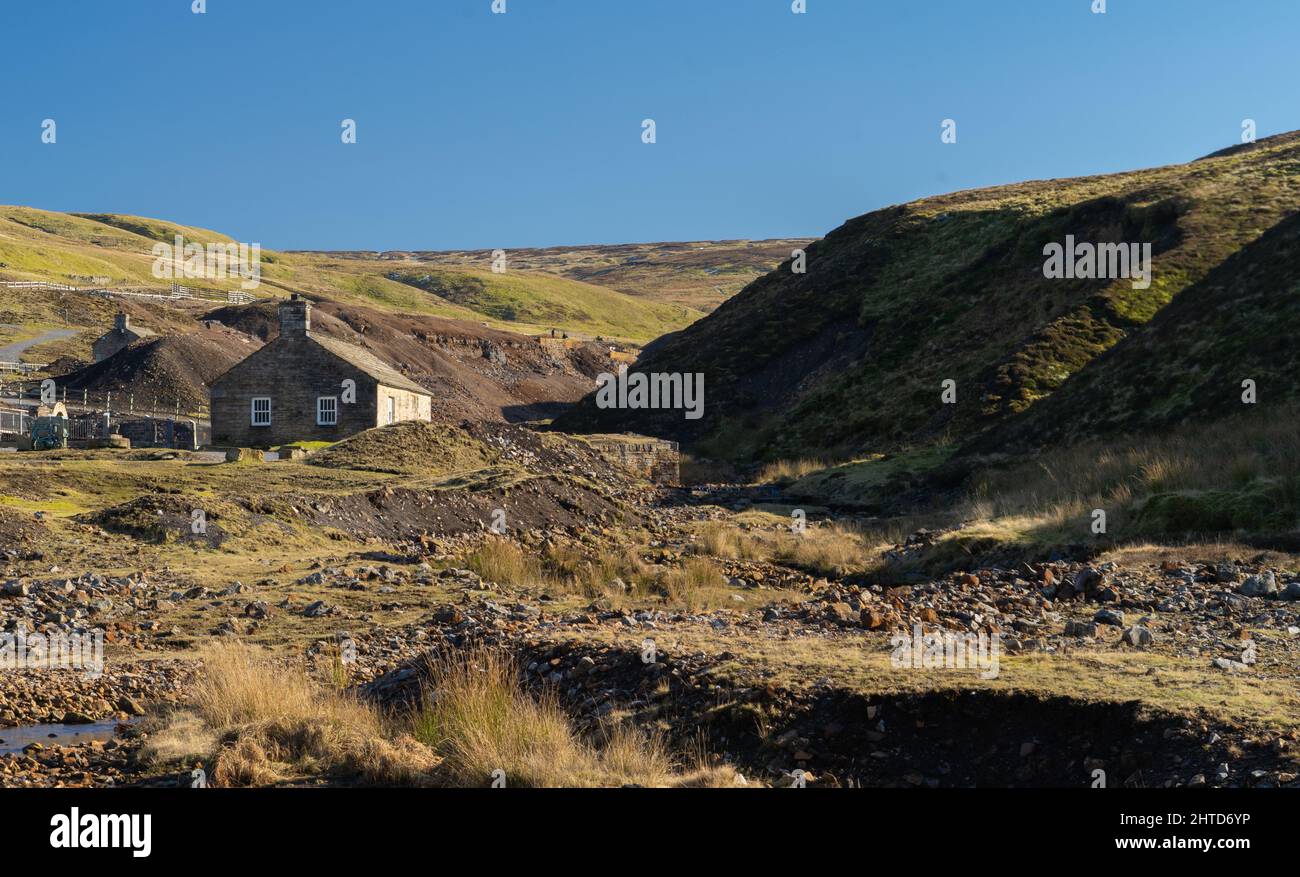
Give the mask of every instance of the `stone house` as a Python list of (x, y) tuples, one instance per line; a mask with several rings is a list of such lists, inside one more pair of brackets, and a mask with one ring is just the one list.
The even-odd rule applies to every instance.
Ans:
[(213, 445), (264, 448), (301, 441), (336, 441), (366, 429), (409, 420), (432, 420), (432, 394), (361, 347), (311, 333), (311, 303), (295, 295), (278, 306), (280, 335), (215, 380), (209, 388)]
[(135, 341), (155, 336), (154, 332), (145, 328), (132, 326), (129, 315), (125, 313), (116, 314), (114, 328), (93, 342), (92, 351), (94, 362), (100, 362), (114, 355)]

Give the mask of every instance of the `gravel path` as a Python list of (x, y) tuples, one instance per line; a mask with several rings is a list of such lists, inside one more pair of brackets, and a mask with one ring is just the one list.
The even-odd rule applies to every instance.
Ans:
[(23, 353), (30, 348), (45, 343), (60, 340), (76, 335), (78, 330), (66, 329), (56, 329), (45, 332), (41, 335), (31, 339), (15, 342), (0, 348), (0, 362), (19, 362)]

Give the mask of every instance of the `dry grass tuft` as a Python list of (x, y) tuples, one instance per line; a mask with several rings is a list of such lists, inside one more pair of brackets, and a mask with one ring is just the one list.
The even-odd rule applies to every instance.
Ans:
[[(139, 755), (145, 764), (153, 766), (183, 764), (189, 766), (203, 762), (216, 752), (220, 745), (217, 734), (193, 711), (173, 711), (157, 718), (164, 723), (144, 741)], [(147, 722), (155, 721), (152, 716)]]
[(1292, 408), (1282, 416), (1245, 416), (1170, 433), (1090, 441), (1048, 451), (1032, 461), (980, 473), (957, 517), (980, 522), (1011, 518), (1032, 518), (1039, 538), (1077, 538), (1086, 528), (1092, 509), (1107, 509), (1109, 532), (1138, 536), (1176, 536), (1245, 530), (1260, 532), (1294, 527), (1300, 507), (1300, 435), (1294, 430), (1295, 412)]
[(487, 581), (523, 587), (539, 587), (551, 594), (579, 594), (586, 597), (601, 597), (621, 593), (620, 589), (610, 587), (615, 579), (621, 579), (628, 590), (638, 589), (649, 577), (648, 566), (641, 560), (636, 545), (627, 545), (619, 548), (588, 552), (576, 545), (550, 545), (540, 557), (530, 555), (508, 538), (492, 536), (467, 558), (466, 565)]
[(485, 786), (503, 774), (507, 786), (542, 787), (668, 786), (689, 784), (734, 785), (734, 774), (727, 768), (697, 769), (685, 774), (676, 772), (672, 760), (661, 741), (624, 727), (610, 729), (596, 746), (580, 739), (552, 694), (534, 697), (525, 692), (516, 662), (500, 650), (483, 648), (443, 656), (431, 662), (431, 681), (425, 707), (413, 722), (413, 734), (444, 758), (440, 771), (445, 782), (460, 786)]
[(785, 535), (780, 541), (774, 556), (776, 560), (823, 575), (843, 575), (862, 568), (877, 554), (863, 532), (851, 526), (840, 524), (832, 524), (824, 526), (809, 527), (803, 533)]
[(716, 564), (706, 558), (695, 557), (686, 559), (680, 567), (676, 567), (662, 574), (655, 584), (656, 589), (665, 597), (669, 604), (683, 608), (691, 612), (701, 611), (722, 604), (727, 597), (726, 580)]
[(180, 713), (150, 741), (150, 755), (160, 762), (178, 753), (215, 762), (211, 775), (218, 785), (269, 785), (307, 775), (348, 776), (367, 783), (409, 785), (429, 782), (438, 759), (410, 737), (388, 733), (378, 712), (352, 696), (310, 677), (303, 666), (274, 663), (265, 652), (245, 644), (216, 641), (202, 651), (204, 671), (197, 679), (188, 713)]
[(765, 465), (759, 472), (755, 479), (757, 484), (787, 484), (792, 483), (806, 476), (825, 469), (832, 464), (823, 459), (817, 458), (808, 458), (795, 460), (781, 460)]
[(704, 525), (699, 532), (695, 546), (697, 552), (724, 559), (743, 560), (758, 560), (769, 559), (772, 555), (772, 541), (757, 533), (746, 531), (728, 523), (712, 521)]
[[(589, 555), (575, 545), (563, 546), (550, 546), (544, 556), (545, 579), (549, 590), (565, 593), (576, 593), (588, 597), (602, 597), (639, 589), (649, 577), (649, 571), (636, 546), (628, 545), (618, 548), (601, 550)], [(623, 581), (624, 589), (612, 586), (616, 579)]]
[(898, 538), (897, 532), (872, 532), (847, 524), (809, 524), (803, 532), (794, 533), (787, 527), (767, 531), (747, 530), (725, 522), (710, 522), (701, 529), (695, 544), (696, 553), (723, 559), (768, 561), (790, 565), (821, 575), (838, 576), (863, 569)]
[(198, 679), (190, 707), (163, 717), (164, 726), (150, 736), (143, 751), (149, 765), (206, 764), (211, 782), (219, 786), (268, 786), (318, 778), (386, 786), (484, 786), (500, 768), (510, 785), (545, 787), (736, 785), (735, 774), (728, 768), (702, 764), (680, 771), (660, 739), (626, 727), (611, 728), (594, 744), (581, 740), (553, 696), (532, 697), (525, 691), (515, 662), (502, 651), (478, 649), (446, 656), (432, 663), (426, 705), (414, 718), (386, 718), (372, 707), (333, 687), (331, 679), (315, 680), (301, 666), (274, 662), (266, 652), (240, 643), (215, 642), (203, 650), (205, 671)]
[(467, 558), (467, 566), (484, 579), (493, 583), (521, 586), (537, 585), (543, 581), (543, 573), (539, 560), (524, 553), (516, 543), (505, 537), (491, 536)]

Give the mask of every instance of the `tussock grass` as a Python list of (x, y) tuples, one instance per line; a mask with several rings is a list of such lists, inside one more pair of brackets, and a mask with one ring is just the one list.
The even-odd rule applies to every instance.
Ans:
[(629, 590), (638, 590), (650, 577), (647, 566), (641, 559), (635, 545), (587, 552), (575, 545), (550, 545), (538, 556), (529, 553), (508, 538), (492, 536), (467, 557), (466, 565), (487, 581), (522, 587), (539, 587), (549, 593), (562, 594), (579, 594), (586, 597), (601, 597), (621, 592), (611, 584), (620, 578)]
[(202, 718), (192, 711), (180, 710), (156, 717), (162, 724), (157, 733), (150, 734), (141, 749), (140, 756), (143, 763), (153, 766), (179, 764), (190, 766), (203, 762), (219, 749), (220, 743), (214, 731)]
[[(979, 564), (983, 555), (1016, 551), (1027, 559), (1045, 556), (1062, 547), (1093, 542), (1104, 548), (1149, 544), (1184, 545), (1259, 537), (1289, 538), (1300, 526), (1300, 434), (1293, 429), (1300, 410), (1285, 408), (1258, 415), (1246, 415), (1204, 425), (1187, 425), (1175, 432), (1146, 434), (1083, 442), (1049, 450), (1025, 461), (1009, 464), (993, 459), (978, 461), (965, 496), (929, 526), (963, 525), (942, 535), (932, 547), (900, 561), (892, 560), (874, 565), (869, 572), (940, 571)], [(1106, 533), (1093, 533), (1094, 509), (1106, 512)]]
[(731, 524), (711, 520), (700, 529), (695, 547), (695, 551), (718, 558), (738, 560), (755, 560), (770, 559), (773, 551), (772, 540), (760, 534), (742, 530)]
[(795, 533), (787, 527), (776, 529), (745, 529), (726, 522), (709, 522), (699, 532), (695, 545), (696, 553), (722, 559), (766, 561), (800, 568), (819, 575), (840, 576), (862, 569), (868, 565), (886, 548), (896, 543), (902, 536), (902, 525), (876, 530), (845, 523), (809, 524), (802, 533)]
[(606, 726), (591, 743), (581, 738), (551, 692), (536, 697), (525, 690), (516, 661), (503, 650), (478, 648), (431, 658), (423, 708), (413, 716), (391, 717), (334, 686), (334, 679), (314, 679), (300, 663), (276, 662), (263, 650), (240, 643), (214, 642), (202, 650), (203, 667), (188, 707), (155, 718), (161, 728), (149, 736), (141, 755), (152, 766), (204, 764), (216, 786), (267, 786), (319, 778), (393, 786), (483, 786), (491, 783), (494, 770), (503, 770), (508, 785), (546, 787), (737, 785), (733, 770), (701, 760), (684, 767), (676, 762), (660, 738), (626, 726)]
[(200, 654), (205, 668), (196, 681), (189, 710), (177, 713), (166, 727), (149, 740), (148, 755), (158, 763), (183, 755), (187, 761), (197, 758), (210, 765), (209, 778), (218, 786), (272, 785), (311, 775), (353, 778), (362, 782), (389, 785), (422, 785), (431, 781), (438, 757), (407, 734), (391, 733), (375, 708), (312, 678), (301, 664), (276, 663), (262, 650), (240, 643), (216, 642), (207, 645)]
[(541, 565), (537, 558), (528, 555), (512, 540), (502, 537), (488, 537), (467, 559), (467, 566), (485, 580), (506, 585), (527, 586), (543, 583), (544, 577)]
[(763, 466), (755, 478), (755, 482), (759, 484), (789, 484), (809, 475), (827, 468), (832, 464), (821, 458), (806, 458), (802, 459), (786, 459), (773, 462)]
[(720, 604), (726, 597), (726, 580), (715, 563), (704, 557), (692, 557), (685, 560), (681, 566), (672, 568), (660, 576), (655, 586), (670, 604), (682, 607), (691, 612), (700, 611)]
[[(661, 602), (669, 607), (694, 612), (725, 605), (733, 594), (714, 559), (770, 560), (780, 554), (779, 544), (766, 534), (747, 532), (729, 524), (716, 523), (705, 526), (692, 554), (673, 566), (655, 566), (642, 559), (643, 545), (629, 544), (619, 547), (590, 550), (576, 544), (548, 545), (539, 556), (533, 556), (507, 539), (492, 538), (468, 557), (467, 564), (486, 580), (523, 587), (538, 588), (551, 595), (577, 595), (585, 598)], [(832, 545), (819, 551), (809, 546), (799, 556), (812, 566), (814, 557), (825, 557), (822, 565), (829, 565), (837, 555)]]
[[(601, 597), (642, 590), (651, 576), (647, 564), (642, 560), (637, 546), (633, 545), (600, 550), (589, 554), (572, 545), (550, 547), (545, 553), (544, 558), (547, 580), (553, 589), (566, 593), (577, 593), (587, 597)], [(620, 589), (614, 585), (615, 580), (623, 581), (624, 588)]]
[(1050, 451), (1032, 461), (981, 473), (957, 515), (967, 520), (988, 521), (1010, 518), (1033, 518), (1032, 529), (1046, 535), (1084, 535), (1093, 508), (1107, 510), (1109, 534), (1123, 538), (1172, 536), (1241, 531), (1289, 531), (1300, 522), (1300, 435), (1294, 428), (1299, 411), (1290, 410), (1268, 416), (1239, 417), (1200, 428), (1187, 428), (1171, 433), (1088, 442)]
[(685, 772), (679, 770), (660, 739), (623, 726), (607, 729), (593, 744), (579, 738), (553, 694), (531, 695), (524, 689), (516, 661), (498, 649), (480, 648), (444, 655), (432, 660), (425, 707), (412, 721), (412, 733), (443, 758), (439, 772), (445, 782), (460, 786), (484, 786), (503, 775), (507, 786), (542, 787), (577, 787), (707, 785), (736, 785), (735, 775), (727, 768), (698, 766)]
[(774, 555), (774, 560), (824, 575), (843, 575), (863, 567), (876, 555), (871, 542), (862, 530), (849, 525), (835, 523), (824, 526), (809, 527), (803, 534), (782, 535)]

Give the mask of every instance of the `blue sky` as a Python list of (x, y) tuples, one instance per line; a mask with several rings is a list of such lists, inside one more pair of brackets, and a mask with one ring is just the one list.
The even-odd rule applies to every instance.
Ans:
[[(190, 0), (5, 0), (0, 6), (0, 202), (59, 210), (132, 213), (211, 228), (273, 248), (431, 249), (822, 235), (854, 215), (930, 194), (1026, 179), (1092, 174), (1184, 161), (1239, 141), (1243, 118), (1256, 119), (1260, 136), (1300, 128), (1296, 41), (1300, 30), (1300, 4), (1292, 0), (1109, 0), (1107, 15), (1092, 15), (1091, 0), (808, 0), (808, 14), (792, 15), (789, 0), (508, 0), (506, 15), (493, 15), (490, 0), (209, 0), (206, 14), (192, 14)], [(939, 142), (944, 118), (957, 120), (958, 144)], [(358, 143), (342, 145), (340, 122), (356, 119)], [(644, 118), (656, 119), (658, 143), (640, 142)], [(41, 143), (41, 122), (57, 121), (57, 144)]]

